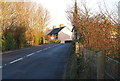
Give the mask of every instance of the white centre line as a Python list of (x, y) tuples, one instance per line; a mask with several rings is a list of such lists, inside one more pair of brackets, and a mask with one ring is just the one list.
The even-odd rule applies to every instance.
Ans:
[(5, 67), (7, 64), (4, 64)]
[(41, 51), (36, 51), (36, 53), (39, 53)]
[(47, 49), (42, 49), (45, 50)]
[[(25, 56), (22, 58), (20, 58), (10, 62), (10, 64), (17, 62), (23, 59), (23, 58), (31, 56), (35, 54), (36, 53), (32, 53), (30, 54), (29, 54)], [(43, 49), (43, 50), (35, 51), (38, 53), (44, 50), (48, 50), (47, 49), (60, 45), (59, 43), (58, 45), (57, 45)], [(4, 67), (2, 66), (0, 66), (0, 69)], [(7, 66), (7, 64), (3, 65), (6, 66)]]
[(46, 51), (48, 48), (45, 48)]
[(32, 55), (36, 53), (30, 53), (32, 54), (28, 54), (27, 57), (28, 57)]
[(1, 70), (3, 66), (0, 66), (0, 68)]
[(40, 53), (42, 50), (39, 50)]
[(24, 58), (20, 58), (15, 60), (11, 62), (10, 63), (10, 64), (14, 63), (23, 59)]
[(42, 51), (41, 49), (40, 52)]

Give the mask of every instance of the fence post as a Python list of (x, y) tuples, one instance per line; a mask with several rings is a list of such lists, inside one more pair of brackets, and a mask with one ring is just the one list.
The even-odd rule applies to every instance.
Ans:
[(105, 75), (104, 76), (105, 72), (104, 74), (105, 70), (105, 64), (104, 66), (105, 60), (104, 51), (101, 51), (97, 53), (97, 79), (104, 79)]
[(75, 42), (75, 51), (77, 55), (78, 57), (80, 52), (79, 42)]

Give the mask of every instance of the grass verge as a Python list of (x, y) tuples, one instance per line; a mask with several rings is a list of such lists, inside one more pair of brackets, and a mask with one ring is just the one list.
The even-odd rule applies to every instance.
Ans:
[(66, 78), (64, 79), (90, 79), (91, 75), (90, 74), (90, 68), (87, 62), (84, 62), (83, 56), (82, 55), (76, 56), (76, 54), (72, 54), (70, 57), (69, 62), (67, 66)]

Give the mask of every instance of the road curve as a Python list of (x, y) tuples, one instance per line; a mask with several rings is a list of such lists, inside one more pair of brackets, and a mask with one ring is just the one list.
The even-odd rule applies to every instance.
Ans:
[(65, 67), (66, 64), (69, 56), (70, 46), (71, 44), (69, 43), (65, 43), (67, 44), (51, 44), (43, 46), (29, 47), (31, 48), (16, 51), (4, 54), (3, 53), (2, 59), (3, 57), (2, 63), (2, 67), (1, 65), (0, 69), (2, 69), (2, 78), (5, 79), (62, 79), (63, 77), (63, 75)]

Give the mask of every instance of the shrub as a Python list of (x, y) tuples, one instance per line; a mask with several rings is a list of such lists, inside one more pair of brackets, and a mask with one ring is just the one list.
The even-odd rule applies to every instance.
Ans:
[(52, 43), (60, 43), (62, 41), (59, 39), (52, 39), (54, 40), (49, 40), (51, 44)]
[(23, 35), (22, 33), (19, 38), (20, 43), (19, 46), (21, 48), (22, 48), (26, 47), (27, 43), (25, 37), (24, 33)]
[(40, 44), (43, 44), (44, 42), (44, 37), (41, 37), (40, 42)]
[(59, 39), (55, 39), (55, 43), (60, 43), (62, 41)]
[(7, 44), (7, 41), (4, 35), (2, 38), (2, 51), (4, 51), (8, 48), (6, 48)]
[(9, 32), (4, 36), (3, 37), (2, 41), (3, 43), (3, 47), (2, 45), (3, 49), (4, 50), (10, 50), (15, 49), (15, 45), (16, 43), (13, 35), (11, 35), (13, 34)]
[(39, 40), (40, 42), (39, 36), (38, 38), (35, 34), (34, 36), (34, 45), (39, 45)]

